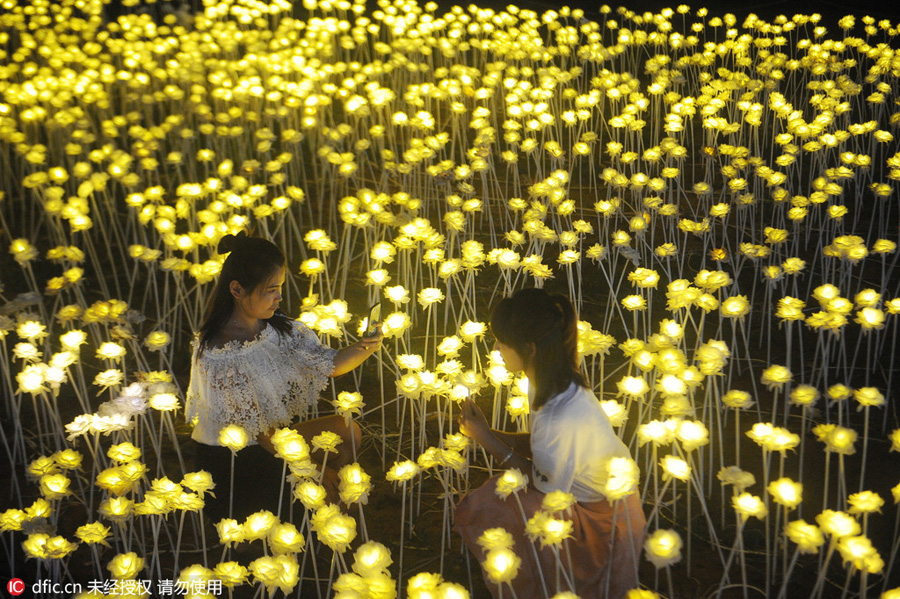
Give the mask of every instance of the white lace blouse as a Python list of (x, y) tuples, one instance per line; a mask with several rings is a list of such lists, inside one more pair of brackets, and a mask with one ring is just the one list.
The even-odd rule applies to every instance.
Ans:
[(199, 336), (193, 342), (191, 377), (186, 398), (185, 415), (188, 422), (194, 424), (192, 439), (208, 445), (218, 445), (218, 431), (230, 424), (238, 424), (246, 430), (253, 445), (258, 434), (276, 427), (286, 426), (296, 417), (305, 418), (318, 400), (334, 368), (333, 360), (337, 351), (322, 345), (314, 333), (301, 323), (294, 322), (294, 329), (282, 336), (269, 324), (254, 341), (232, 341), (219, 348), (200, 348)]

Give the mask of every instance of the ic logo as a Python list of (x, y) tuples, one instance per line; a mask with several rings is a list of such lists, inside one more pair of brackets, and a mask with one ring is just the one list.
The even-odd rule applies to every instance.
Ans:
[(25, 588), (25, 584), (22, 580), (17, 578), (14, 578), (9, 581), (7, 585), (7, 589), (10, 594), (14, 596), (18, 596), (24, 593)]

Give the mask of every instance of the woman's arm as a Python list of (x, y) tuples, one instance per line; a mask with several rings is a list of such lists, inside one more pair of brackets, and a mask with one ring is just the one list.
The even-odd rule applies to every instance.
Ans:
[(467, 398), (461, 405), (461, 411), (458, 421), (461, 432), (477, 441), (496, 461), (496, 465), (505, 469), (516, 468), (526, 474), (531, 473), (531, 465), (530, 433), (509, 433), (492, 429), (488, 425), (483, 413), (471, 398)]
[(346, 373), (357, 367), (376, 351), (381, 347), (383, 336), (379, 327), (375, 334), (368, 337), (364, 337), (355, 343), (341, 348), (333, 358), (334, 368), (330, 376), (335, 377)]

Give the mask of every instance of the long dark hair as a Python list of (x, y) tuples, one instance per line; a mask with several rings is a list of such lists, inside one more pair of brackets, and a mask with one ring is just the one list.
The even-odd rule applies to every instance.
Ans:
[[(515, 350), (533, 371), (535, 381), (529, 381), (534, 388), (533, 408), (539, 409), (551, 397), (566, 390), (572, 382), (586, 387), (586, 380), (580, 369), (577, 353), (577, 317), (570, 301), (562, 295), (551, 295), (542, 289), (532, 288), (518, 291), (513, 296), (503, 299), (495, 306), (491, 318), (491, 330), (496, 339)], [(534, 345), (535, 351), (531, 356), (530, 344)]]
[[(236, 235), (226, 235), (220, 241), (217, 249), (220, 254), (229, 253), (223, 264), (218, 280), (208, 306), (206, 319), (200, 329), (200, 347), (203, 348), (223, 327), (233, 312), (234, 300), (230, 290), (230, 281), (237, 281), (247, 292), (253, 292), (279, 269), (285, 267), (285, 258), (283, 252), (274, 244), (267, 240), (257, 237), (251, 237), (242, 232)], [(282, 335), (290, 331), (292, 325), (289, 317), (279, 310), (267, 321)]]

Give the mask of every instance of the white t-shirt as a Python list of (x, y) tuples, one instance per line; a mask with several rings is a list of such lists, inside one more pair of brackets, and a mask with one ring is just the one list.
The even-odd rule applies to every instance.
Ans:
[(578, 501), (592, 502), (604, 499), (598, 475), (605, 460), (612, 457), (631, 457), (627, 446), (619, 439), (595, 395), (589, 390), (573, 383), (567, 390), (549, 399), (544, 406), (532, 414), (531, 448), (533, 456), (533, 481), (536, 488), (545, 493), (558, 490), (572, 493)]
[(186, 420), (194, 425), (191, 439), (209, 445), (218, 445), (219, 431), (227, 425), (236, 424), (244, 427), (254, 445), (259, 433), (287, 425), (297, 416), (306, 417), (319, 398), (319, 394), (327, 385), (329, 376), (333, 371), (335, 350), (322, 345), (313, 332), (300, 322), (293, 322), (294, 328), (283, 336), (270, 324), (253, 340), (245, 342), (234, 341), (217, 348), (206, 348), (200, 353), (199, 337), (194, 340), (190, 384), (187, 392), (185, 410)]

